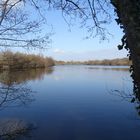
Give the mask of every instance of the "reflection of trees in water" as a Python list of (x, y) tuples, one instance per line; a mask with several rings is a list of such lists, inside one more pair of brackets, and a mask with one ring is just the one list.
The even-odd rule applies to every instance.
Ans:
[(45, 74), (51, 74), (53, 71), (53, 69), (51, 68), (47, 69), (35, 69), (20, 71), (4, 71), (0, 73), (0, 82), (5, 84), (8, 85), (12, 83), (19, 83), (29, 81), (29, 80), (42, 79)]
[(16, 119), (2, 119), (4, 120), (0, 120), (0, 139), (5, 140), (15, 140), (22, 137), (31, 137), (31, 131), (37, 128), (36, 127), (32, 122), (32, 124), (30, 123), (28, 123), (22, 120)]
[(123, 68), (119, 67), (121, 68), (118, 67), (114, 68), (116, 67), (111, 67), (107, 66), (107, 67), (102, 66), (100, 67), (96, 66), (98, 67), (95, 66), (93, 67), (88, 67), (88, 69), (92, 69), (95, 70), (93, 69), (102, 70), (106, 70), (119, 71), (129, 71), (129, 68), (125, 67), (127, 68)]
[[(34, 100), (32, 94), (31, 94), (32, 92), (30, 88), (29, 89), (25, 83), (15, 84), (17, 83), (12, 83), (8, 82), (8, 85), (4, 84), (1, 84), (0, 87), (0, 109), (3, 109), (9, 107), (17, 107), (23, 105), (27, 105), (33, 101)], [(30, 136), (28, 135), (32, 132), (30, 131), (36, 128), (34, 126), (33, 124), (29, 124), (21, 120), (17, 119), (3, 119), (5, 120), (0, 120), (0, 140), (15, 140), (19, 138), (19, 137)]]
[(26, 84), (22, 83), (24, 84), (17, 84), (7, 85), (1, 84), (0, 87), (0, 109), (2, 109), (8, 107), (14, 107), (24, 105), (26, 105), (30, 103), (34, 100), (32, 94), (31, 94), (32, 92), (30, 88), (26, 87)]
[[(0, 73), (0, 110), (5, 108), (14, 107), (24, 106), (30, 104), (33, 100), (34, 102), (33, 93), (32, 95), (33, 92), (29, 86), (28, 87), (27, 81), (32, 80), (38, 79), (42, 79), (44, 75), (44, 74), (48, 74), (52, 72), (52, 69), (44, 70), (46, 69), (37, 69), (35, 70), (17, 71), (5, 71)], [(30, 124), (26, 122), (19, 119), (2, 119), (4, 120), (0, 120), (0, 140), (15, 140), (26, 137), (26, 138), (31, 135), (31, 131), (36, 128), (34, 124)]]
[[(33, 92), (27, 84), (27, 81), (38, 79), (42, 79), (45, 73), (46, 74), (52, 73), (53, 70), (51, 69), (32, 69), (34, 70), (15, 71), (4, 71), (0, 73), (0, 109), (3, 109), (9, 107), (16, 107), (30, 104), (33, 100), (34, 102), (33, 93), (32, 95)], [(4, 120), (0, 120), (0, 140), (15, 140), (26, 137), (31, 136), (31, 131), (36, 128), (34, 124), (30, 124), (22, 120), (18, 119), (2, 119)]]
[(50, 69), (31, 69), (33, 70), (19, 71), (5, 71), (0, 73), (0, 105), (0, 109), (7, 107), (13, 107), (22, 105), (26, 105), (32, 102), (33, 101), (33, 97), (31, 93), (34, 92), (30, 89), (31, 88), (27, 86), (26, 82), (29, 80), (42, 79), (44, 75), (45, 74), (47, 73), (48, 74), (52, 72), (54, 70)]
[(135, 92), (133, 93), (129, 92), (131, 91), (125, 91), (124, 89), (122, 90), (111, 90), (111, 92), (110, 93), (114, 95), (118, 96), (123, 100), (130, 101), (128, 102), (134, 103), (134, 104), (139, 116), (140, 116), (140, 97), (138, 94), (137, 96)]

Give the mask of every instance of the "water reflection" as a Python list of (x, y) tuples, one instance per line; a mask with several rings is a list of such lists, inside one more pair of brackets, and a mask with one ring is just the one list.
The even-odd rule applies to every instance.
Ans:
[(2, 71), (0, 74), (0, 83), (2, 83), (8, 85), (12, 85), (13, 83), (20, 84), (20, 83), (32, 80), (37, 80), (35, 79), (39, 80), (43, 79), (44, 75), (47, 74), (51, 74), (53, 71), (53, 69), (51, 68), (47, 69), (35, 69), (20, 71)]
[(3, 140), (14, 140), (18, 139), (22, 137), (26, 137), (27, 138), (32, 137), (32, 130), (36, 129), (36, 128), (35, 124), (31, 123), (28, 123), (22, 120), (18, 119), (2, 119), (4, 120), (0, 120), (0, 139)]
[(105, 70), (118, 71), (129, 71), (129, 67), (125, 66), (120, 67), (122, 66), (118, 67), (120, 66), (90, 66), (92, 67), (88, 67), (88, 69), (93, 69), (97, 70), (95, 69), (100, 70)]
[(33, 92), (30, 88), (27, 83), (27, 81), (38, 79), (42, 79), (45, 74), (49, 74), (52, 73), (53, 69), (31, 69), (33, 70), (19, 71), (4, 71), (0, 73), (0, 109), (11, 106), (13, 107), (17, 106), (26, 105), (30, 103), (34, 100), (33, 96)]
[(33, 95), (30, 93), (34, 92), (28, 87), (27, 87), (25, 83), (21, 84), (23, 83), (19, 84), (17, 84), (7, 85), (1, 84), (0, 87), (0, 109), (2, 109), (8, 107), (15, 107), (19, 106), (24, 105), (24, 106), (29, 104), (30, 103), (34, 100)]
[[(32, 69), (34, 70), (18, 71), (2, 71), (0, 74), (0, 110), (2, 110), (6, 108), (17, 107), (29, 105), (31, 103), (35, 100), (33, 94), (36, 91), (32, 91), (32, 90), (28, 85), (28, 81), (39, 79), (37, 80), (43, 79), (43, 78), (45, 74), (49, 74), (53, 72), (53, 69)], [(36, 128), (34, 124), (32, 123), (27, 123), (27, 122), (20, 119), (16, 119), (10, 118), (12, 119), (7, 119), (3, 118), (5, 119), (0, 119), (0, 139), (5, 140), (14, 140), (19, 139), (22, 137), (31, 137), (31, 131)]]
[(139, 116), (140, 116), (140, 100), (139, 96), (137, 97), (135, 93), (131, 93), (130, 91), (125, 91), (124, 89), (122, 90), (111, 90), (110, 94), (111, 93), (113, 95), (119, 96), (121, 99), (129, 102), (134, 103), (135, 107), (136, 110)]
[[(1, 106), (0, 108), (8, 108), (0, 111), (0, 139), (5, 139), (26, 140), (24, 139), (40, 140), (38, 139), (44, 140), (48, 139), (54, 140), (58, 139), (65, 140), (73, 139), (74, 140), (88, 140), (95, 139), (99, 140), (106, 139), (112, 140), (123, 139), (131, 140), (129, 139), (138, 139), (140, 135), (139, 134), (139, 130), (140, 126), (139, 122), (134, 119), (139, 118), (134, 114), (137, 114), (134, 108), (130, 103), (125, 101), (121, 102), (118, 94), (123, 94), (123, 99), (127, 100), (132, 101), (133, 98), (131, 93), (126, 91), (124, 92), (118, 93), (122, 86), (122, 77), (126, 80), (130, 80), (128, 71), (124, 71), (116, 68), (110, 69), (88, 69), (89, 66), (58, 66), (54, 67), (55, 71), (52, 73), (53, 69), (48, 73), (44, 70), (38, 70), (10, 72), (1, 72), (0, 75), (1, 88), (0, 93), (1, 91), (2, 98), (0, 98)], [(109, 89), (120, 89), (115, 91), (116, 96), (109, 95), (106, 91), (106, 85), (109, 85)], [(126, 86), (132, 90), (132, 86), (127, 82)], [(19, 105), (23, 107), (10, 108), (8, 107), (15, 106), (19, 106)], [(19, 126), (15, 128), (15, 124), (20, 124)], [(33, 138), (23, 137), (29, 135)], [(6, 97), (7, 99), (4, 104), (3, 101)], [(25, 104), (30, 106), (25, 108), (24, 106)], [(16, 96), (19, 95), (22, 97), (20, 99)], [(34, 90), (35, 89), (37, 93), (33, 94)], [(34, 130), (34, 126), (39, 128)], [(46, 74), (51, 74), (50, 76), (46, 76)], [(131, 118), (133, 117), (136, 117), (132, 120)], [(120, 102), (114, 102), (117, 100)], [(4, 119), (8, 117), (10, 119)]]

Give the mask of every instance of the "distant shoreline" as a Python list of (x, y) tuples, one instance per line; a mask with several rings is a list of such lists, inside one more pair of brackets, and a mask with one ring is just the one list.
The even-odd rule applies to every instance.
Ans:
[(122, 59), (119, 58), (117, 59), (111, 59), (97, 60), (82, 61), (55, 61), (55, 65), (89, 65), (98, 66), (96, 65), (103, 66), (129, 66), (133, 63), (127, 58), (120, 58)]

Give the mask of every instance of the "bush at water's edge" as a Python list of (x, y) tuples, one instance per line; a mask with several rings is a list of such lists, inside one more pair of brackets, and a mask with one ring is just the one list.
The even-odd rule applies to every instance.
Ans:
[(45, 57), (38, 55), (32, 54), (28, 54), (20, 53), (18, 52), (14, 53), (10, 51), (4, 51), (6, 52), (1, 52), (0, 55), (0, 69), (21, 69), (38, 68), (44, 68), (54, 66), (55, 64), (53, 59), (49, 57)]

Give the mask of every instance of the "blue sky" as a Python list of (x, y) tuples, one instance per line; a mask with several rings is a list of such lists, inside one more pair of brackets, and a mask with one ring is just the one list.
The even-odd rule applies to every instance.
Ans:
[(69, 28), (67, 24), (58, 12), (54, 13), (50, 13), (50, 16), (48, 17), (48, 21), (53, 24), (54, 31), (55, 33), (52, 37), (53, 42), (52, 43), (51, 47), (45, 52), (42, 54), (47, 55), (53, 57), (54, 59), (61, 60), (80, 60), (105, 59), (109, 59), (126, 57), (127, 56), (127, 52), (128, 51), (124, 50), (119, 51), (117, 47), (117, 46), (121, 41), (122, 36), (122, 32), (114, 20), (110, 25), (107, 25), (107, 27), (112, 36), (109, 37), (109, 40), (101, 41), (100, 41), (98, 37), (96, 38), (84, 39), (84, 38), (87, 34), (86, 30), (84, 29), (79, 28), (79, 24), (78, 23), (74, 26), (70, 28), (70, 32), (69, 29)]
[[(101, 41), (101, 43), (98, 37), (96, 38), (84, 39), (87, 35), (86, 29), (82, 28), (79, 28), (80, 25), (76, 22), (75, 21), (75, 25), (70, 28), (69, 27), (62, 17), (61, 12), (57, 11), (49, 11), (51, 12), (47, 12), (47, 25), (43, 25), (43, 33), (52, 31), (52, 25), (53, 27), (53, 33), (55, 33), (51, 36), (52, 42), (50, 46), (47, 50), (30, 50), (30, 52), (31, 53), (41, 54), (45, 56), (49, 56), (57, 60), (67, 60), (65, 61), (74, 60), (80, 60), (82, 61), (87, 60), (100, 59), (98, 60), (105, 59), (122, 58), (127, 56), (127, 51), (125, 50), (118, 51), (117, 46), (121, 41), (122, 36), (122, 32), (119, 27), (114, 20), (113, 20), (111, 24), (106, 26), (106, 27), (111, 34), (113, 35), (109, 37), (109, 40)], [(23, 51), (22, 48), (21, 51)], [(29, 52), (29, 51), (25, 51), (28, 52)]]

